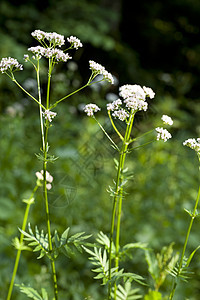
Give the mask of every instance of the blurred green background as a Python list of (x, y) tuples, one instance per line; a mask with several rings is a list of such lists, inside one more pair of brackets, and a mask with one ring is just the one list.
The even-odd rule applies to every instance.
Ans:
[[(105, 66), (115, 77), (115, 85), (98, 85), (81, 92), (58, 106), (56, 118), (50, 130), (50, 153), (60, 157), (57, 161), (48, 167), (54, 178), (54, 186), (50, 193), (50, 202), (52, 230), (56, 228), (61, 234), (69, 225), (72, 232), (83, 231), (95, 235), (101, 230), (105, 233), (109, 233), (110, 219), (112, 203), (106, 190), (115, 176), (113, 157), (118, 157), (94, 120), (85, 116), (82, 111), (83, 105), (92, 102), (97, 103), (102, 109), (98, 115), (99, 119), (116, 143), (120, 143), (110, 126), (106, 111), (106, 104), (118, 97), (119, 86), (126, 84), (137, 84), (149, 86), (155, 91), (157, 97), (149, 103), (149, 112), (137, 114), (133, 136), (138, 136), (147, 131), (161, 125), (160, 118), (164, 113), (174, 118), (174, 126), (170, 131), (174, 138), (166, 143), (158, 142), (133, 151), (127, 159), (127, 165), (134, 176), (127, 186), (127, 194), (123, 206), (121, 244), (140, 241), (146, 242), (158, 253), (163, 246), (175, 241), (174, 250), (180, 251), (189, 219), (183, 208), (193, 209), (199, 183), (198, 162), (195, 152), (182, 146), (183, 141), (188, 138), (200, 136), (199, 116), (200, 110), (200, 90), (199, 86), (200, 64), (200, 2), (196, 0), (138, 1), (134, 4), (126, 0), (107, 1), (103, 0), (14, 1), (0, 0), (0, 58), (11, 56), (23, 63), (23, 55), (27, 53), (27, 48), (36, 44), (30, 33), (36, 29), (62, 34), (66, 37), (73, 35), (79, 38), (85, 46), (73, 54), (73, 62), (58, 65), (52, 80), (52, 99), (56, 100), (86, 83), (90, 74), (88, 62), (91, 59)], [(11, 244), (13, 238), (19, 234), (17, 228), (21, 226), (25, 206), (22, 201), (34, 186), (35, 172), (41, 169), (41, 164), (34, 155), (40, 151), (40, 133), (37, 106), (20, 91), (5, 75), (0, 75), (0, 82), (0, 254), (0, 299), (5, 299), (16, 253)], [(103, 300), (104, 289), (92, 279), (91, 267), (86, 254), (78, 255), (70, 259), (60, 256), (57, 265), (60, 294), (60, 299), (80, 300), (84, 299)], [(44, 259), (37, 262), (35, 254), (24, 252), (21, 259), (16, 282), (30, 284), (36, 288), (46, 287), (51, 295), (53, 289), (49, 288), (48, 262)], [(188, 284), (180, 284), (174, 300), (184, 299), (198, 300), (200, 291), (200, 269), (199, 252), (191, 263), (192, 276)], [(133, 253), (133, 258), (125, 265), (125, 270), (143, 275), (152, 286), (143, 252), (138, 250)], [(30, 221), (33, 226), (38, 225), (40, 229), (45, 229), (45, 213), (40, 190), (30, 213)], [(15, 75), (18, 81), (30, 92), (36, 95), (36, 86), (35, 75), (31, 66), (24, 63), (24, 71)], [(187, 255), (200, 243), (199, 220), (196, 219), (192, 230)], [(171, 285), (170, 276), (161, 289), (163, 296), (169, 292)], [(43, 90), (45, 95), (46, 77), (45, 63), (42, 69)], [(13, 299), (26, 299), (15, 287)], [(147, 293), (149, 287), (141, 287), (142, 294)], [(123, 131), (123, 125), (119, 122), (118, 127)], [(146, 141), (143, 137), (138, 145)]]

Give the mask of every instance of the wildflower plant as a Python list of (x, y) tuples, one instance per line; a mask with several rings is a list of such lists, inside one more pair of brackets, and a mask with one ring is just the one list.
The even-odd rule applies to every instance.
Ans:
[[(65, 41), (64, 36), (54, 32), (45, 32), (41, 30), (36, 30), (30, 34), (38, 41), (39, 45), (28, 48), (28, 54), (24, 54), (24, 61), (31, 64), (36, 73), (37, 87), (37, 96), (30, 93), (19, 83), (15, 76), (16, 71), (23, 71), (23, 66), (14, 57), (2, 58), (0, 62), (0, 72), (8, 76), (39, 108), (39, 114), (41, 137), (41, 145), (40, 152), (35, 155), (41, 163), (41, 170), (35, 173), (36, 183), (30, 196), (23, 201), (26, 205), (19, 238), (17, 237), (13, 240), (13, 244), (17, 251), (13, 272), (7, 295), (7, 300), (11, 299), (13, 288), (22, 250), (38, 252), (38, 260), (47, 257), (50, 263), (54, 294), (54, 299), (58, 300), (58, 288), (56, 266), (56, 260), (60, 252), (69, 257), (75, 249), (81, 252), (84, 250), (90, 255), (89, 259), (94, 267), (92, 271), (96, 273), (95, 279), (100, 279), (103, 285), (107, 285), (107, 300), (129, 300), (142, 298), (139, 289), (133, 286), (133, 282), (145, 285), (145, 279), (141, 276), (132, 272), (126, 272), (121, 266), (121, 261), (131, 256), (131, 250), (138, 248), (144, 250), (149, 272), (154, 282), (154, 291), (150, 290), (144, 299), (162, 299), (159, 290), (169, 272), (174, 278), (169, 300), (172, 300), (180, 277), (186, 279), (188, 275), (188, 267), (199, 246), (186, 258), (185, 253), (194, 219), (198, 216), (197, 208), (200, 196), (200, 187), (193, 211), (185, 210), (191, 216), (180, 260), (177, 254), (173, 256), (173, 242), (167, 247), (163, 247), (160, 253), (155, 256), (153, 252), (147, 248), (147, 243), (131, 242), (123, 246), (120, 244), (122, 207), (126, 192), (126, 184), (133, 177), (126, 164), (127, 156), (135, 149), (156, 141), (166, 142), (173, 136), (165, 127), (173, 125), (173, 119), (166, 115), (161, 116), (162, 125), (135, 138), (134, 129), (135, 116), (139, 112), (147, 112), (150, 100), (156, 95), (152, 89), (144, 86), (127, 84), (119, 87), (119, 97), (107, 105), (107, 113), (114, 132), (118, 135), (120, 142), (116, 143), (107, 132), (94, 115), (102, 109), (93, 103), (86, 104), (83, 110), (88, 116), (94, 118), (108, 139), (112, 146), (118, 154), (118, 159), (114, 159), (116, 173), (113, 182), (113, 186), (109, 186), (107, 190), (112, 200), (109, 236), (100, 231), (97, 236), (95, 243), (88, 243), (87, 239), (91, 236), (82, 231), (70, 236), (70, 228), (66, 228), (61, 234), (56, 231), (52, 232), (49, 205), (49, 193), (53, 184), (53, 177), (49, 172), (49, 164), (59, 159), (50, 153), (49, 135), (51, 127), (55, 119), (59, 117), (56, 108), (62, 102), (85, 88), (97, 83), (106, 81), (113, 85), (114, 77), (100, 64), (90, 59), (88, 67), (91, 71), (88, 81), (81, 87), (59, 99), (52, 99), (51, 92), (51, 81), (58, 63), (66, 63), (72, 59), (70, 52), (71, 49), (77, 50), (83, 46), (81, 42), (77, 37), (71, 36)], [(32, 225), (27, 221), (31, 206), (35, 201), (37, 191), (41, 186), (43, 190), (43, 200), (45, 205), (46, 221), (46, 230), (42, 230), (37, 226)], [(21, 292), (33, 299), (48, 299), (47, 291), (42, 287), (40, 295), (33, 287), (17, 284)], [(45, 95), (41, 94), (40, 64), (43, 59), (48, 61), (47, 74), (47, 86)], [(195, 151), (200, 162), (200, 138), (187, 140), (182, 144), (189, 147)], [(151, 136), (151, 140), (142, 145), (137, 146), (133, 144), (147, 134)], [(123, 129), (119, 128), (119, 122), (124, 123)], [(68, 48), (62, 50), (67, 41)]]
[[(143, 284), (144, 278), (134, 273), (126, 273), (119, 265), (120, 259), (132, 249), (137, 248), (145, 249), (147, 245), (142, 243), (132, 243), (128, 244), (123, 247), (120, 247), (120, 237), (121, 223), (122, 203), (125, 196), (125, 185), (131, 177), (127, 167), (125, 166), (126, 156), (135, 148), (131, 148), (131, 146), (136, 139), (132, 137), (132, 133), (134, 126), (134, 119), (137, 112), (142, 111), (147, 111), (148, 107), (147, 99), (153, 99), (155, 95), (152, 89), (144, 86), (127, 84), (120, 87), (119, 90), (119, 98), (111, 103), (107, 104), (107, 112), (113, 128), (121, 140), (121, 146), (117, 146), (96, 118), (94, 114), (101, 109), (95, 104), (87, 104), (84, 109), (88, 116), (93, 117), (99, 125), (112, 144), (113, 148), (118, 152), (118, 160), (115, 160), (116, 171), (116, 177), (113, 181), (114, 185), (113, 187), (109, 186), (108, 191), (112, 199), (112, 207), (110, 231), (110, 236), (109, 238), (101, 232), (98, 236), (97, 239), (100, 249), (94, 246), (94, 251), (87, 248), (84, 249), (92, 256), (90, 258), (92, 262), (97, 268), (92, 271), (99, 273), (95, 278), (98, 279), (102, 279), (102, 283), (108, 285), (108, 300), (127, 299), (138, 299), (142, 297), (138, 294), (133, 296), (135, 290), (131, 288), (131, 282), (135, 281)], [(165, 142), (172, 136), (166, 129), (160, 128), (156, 128), (157, 137), (152, 140), (162, 140)], [(115, 119), (117, 119), (125, 123), (125, 132), (121, 133), (116, 126)], [(127, 294), (123, 291), (127, 286), (131, 289), (130, 298), (123, 297), (118, 295)], [(161, 118), (166, 124), (171, 125), (173, 122), (171, 118), (167, 116)], [(120, 283), (122, 278), (124, 281), (124, 288)], [(104, 249), (101, 250), (102, 245)]]
[[(31, 64), (36, 73), (37, 83), (37, 98), (29, 93), (17, 80), (14, 72), (23, 70), (23, 65), (18, 62), (14, 57), (2, 58), (0, 62), (0, 72), (6, 75), (32, 100), (39, 106), (39, 112), (41, 136), (41, 151), (36, 155), (42, 164), (42, 170), (36, 173), (37, 178), (36, 185), (29, 199), (23, 202), (27, 204), (22, 227), (20, 230), (21, 234), (20, 239), (16, 238), (13, 243), (17, 250), (17, 254), (13, 273), (8, 293), (7, 300), (11, 298), (13, 287), (21, 253), (21, 251), (33, 247), (35, 251), (40, 251), (39, 259), (46, 255), (51, 263), (53, 285), (54, 287), (54, 300), (58, 299), (57, 273), (56, 271), (55, 260), (60, 252), (67, 255), (73, 250), (69, 250), (72, 244), (81, 252), (81, 246), (88, 237), (82, 233), (78, 233), (72, 237), (68, 237), (69, 229), (68, 227), (60, 237), (56, 231), (52, 236), (48, 197), (48, 192), (51, 188), (53, 178), (47, 170), (49, 162), (53, 162), (58, 158), (53, 155), (49, 154), (49, 150), (50, 146), (48, 140), (49, 130), (53, 121), (57, 114), (54, 110), (58, 104), (83, 89), (97, 82), (106, 81), (110, 83), (114, 82), (112, 75), (101, 65), (91, 60), (89, 62), (89, 67), (91, 71), (91, 75), (85, 85), (58, 100), (52, 101), (51, 96), (51, 82), (57, 63), (66, 63), (73, 58), (68, 52), (72, 49), (76, 50), (83, 46), (81, 42), (77, 37), (71, 36), (67, 38), (68, 49), (61, 49), (65, 44), (65, 40), (64, 36), (54, 32), (45, 32), (41, 30), (36, 30), (30, 34), (38, 41), (39, 45), (28, 48), (29, 54), (24, 54), (24, 61)], [(29, 233), (26, 232), (26, 228), (30, 206), (33, 202), (33, 196), (40, 185), (43, 185), (43, 191), (46, 215), (47, 234), (35, 227), (35, 233), (29, 223)], [(40, 61), (45, 58), (48, 62), (47, 81), (47, 87), (45, 99), (43, 99), (41, 91), (40, 68)], [(20, 290), (35, 299), (34, 296), (35, 291), (31, 288), (21, 286)], [(29, 246), (24, 246), (24, 239), (28, 240)], [(98, 75), (102, 75), (100, 79), (94, 81)], [(92, 110), (96, 111), (96, 107), (92, 107), (88, 112)], [(47, 293), (43, 289), (43, 294)]]
[[(197, 250), (200, 248), (200, 245), (196, 247), (188, 257), (185, 256), (186, 250), (188, 244), (189, 238), (193, 224), (195, 218), (199, 216), (197, 209), (199, 203), (200, 195), (200, 184), (197, 195), (197, 196), (194, 207), (192, 211), (185, 209), (185, 212), (188, 213), (191, 219), (188, 226), (186, 233), (185, 239), (180, 259), (177, 265), (169, 270), (170, 274), (173, 276), (174, 280), (173, 284), (169, 298), (171, 300), (174, 298), (175, 291), (177, 287), (180, 278), (184, 281), (186, 281), (189, 279), (191, 271), (190, 273), (189, 269), (190, 263)], [(200, 164), (200, 138), (195, 139), (193, 138), (189, 138), (183, 142), (183, 145), (188, 147), (195, 151), (197, 155)]]

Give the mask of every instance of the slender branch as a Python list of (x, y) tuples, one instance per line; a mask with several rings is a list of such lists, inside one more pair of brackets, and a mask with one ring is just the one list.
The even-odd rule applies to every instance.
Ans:
[(12, 79), (14, 83), (15, 82), (18, 86), (18, 87), (30, 97), (38, 104), (39, 104), (39, 106), (43, 108), (45, 110), (47, 109), (34, 97), (20, 85), (16, 80), (17, 79)]
[(124, 138), (123, 137), (118, 130), (115, 125), (112, 118), (109, 109), (108, 111), (108, 115), (110, 119), (112, 125), (114, 129), (122, 141), (123, 141)]
[[(39, 106), (40, 123), (41, 132), (42, 144), (42, 148), (44, 152), (45, 147), (44, 136), (44, 130), (43, 121), (42, 112), (42, 108), (43, 107)], [(39, 103), (41, 104), (41, 94), (40, 83), (39, 64), (39, 60), (38, 58), (36, 72), (37, 76), (37, 80), (38, 92)]]
[(75, 94), (89, 85), (88, 82), (87, 84), (78, 89), (79, 90), (74, 91), (71, 93), (65, 96), (59, 100), (54, 103), (55, 104), (51, 105), (49, 109), (51, 110), (51, 109), (55, 107), (61, 102), (66, 99)]
[(111, 142), (118, 151), (120, 151), (118, 147), (115, 143), (110, 137), (103, 127), (94, 116), (93, 117), (98, 124), (99, 126), (102, 130), (106, 136)]

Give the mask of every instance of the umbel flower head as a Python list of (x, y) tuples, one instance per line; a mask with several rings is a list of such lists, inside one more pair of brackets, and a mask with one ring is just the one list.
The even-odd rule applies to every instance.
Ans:
[(155, 129), (157, 133), (157, 140), (163, 140), (165, 142), (172, 137), (170, 133), (165, 129), (162, 128), (162, 127), (158, 127)]
[(122, 121), (126, 121), (130, 114), (134, 114), (138, 111), (142, 110), (146, 111), (148, 107), (148, 103), (146, 101), (146, 97), (153, 98), (155, 94), (152, 90), (151, 88), (143, 87), (143, 88), (139, 85), (132, 85), (126, 84), (128, 85), (124, 85), (119, 88), (119, 94), (123, 99), (124, 100), (118, 99), (116, 100), (111, 103), (107, 104), (107, 109), (108, 111), (112, 111), (112, 116)]
[(171, 125), (169, 126), (173, 125), (173, 120), (171, 119), (172, 118), (166, 115), (163, 115), (161, 118), (161, 119), (165, 125)]
[[(57, 48), (58, 46), (59, 48), (65, 44), (65, 41), (64, 36), (59, 34), (55, 32), (45, 32), (41, 30), (36, 30), (30, 34), (42, 45), (28, 48), (28, 51), (31, 51), (33, 54), (33, 59), (39, 59), (43, 57), (48, 58), (54, 59), (54, 63), (61, 62), (59, 61), (66, 62), (72, 58), (69, 54)], [(71, 45), (70, 49), (74, 48), (77, 49), (83, 46), (80, 40), (74, 36), (70, 36), (67, 40)], [(29, 57), (30, 56), (26, 55), (24, 57), (25, 61), (29, 61)]]
[(8, 70), (11, 73), (15, 72), (13, 71), (23, 70), (23, 66), (17, 61), (17, 59), (9, 57), (7, 58), (2, 58), (2, 60), (0, 62), (0, 71), (2, 74), (7, 72)]
[(197, 138), (197, 140), (193, 139), (195, 138), (191, 138), (186, 140), (183, 142), (184, 147), (185, 146), (187, 146), (192, 149), (196, 151), (199, 157), (200, 155), (200, 138)]
[(85, 109), (83, 109), (85, 113), (89, 116), (94, 116), (94, 113), (101, 110), (100, 109), (96, 104), (88, 104), (83, 108)]
[(65, 40), (63, 35), (58, 34), (54, 32), (50, 33), (39, 30), (35, 30), (35, 31), (31, 33), (32, 36), (38, 40), (38, 41), (43, 42), (46, 40), (49, 42), (51, 48), (52, 47), (56, 47), (56, 46), (60, 47), (65, 44)]
[(114, 80), (112, 74), (105, 70), (105, 67), (102, 66), (102, 65), (95, 62), (91, 60), (90, 59), (89, 64), (90, 68), (92, 71), (94, 75), (95, 78), (98, 75), (103, 75), (104, 80), (105, 80), (111, 83), (112, 84), (114, 84)]

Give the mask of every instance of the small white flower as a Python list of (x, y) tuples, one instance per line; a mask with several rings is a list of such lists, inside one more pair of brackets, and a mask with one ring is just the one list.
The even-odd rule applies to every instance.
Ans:
[(19, 70), (23, 70), (23, 66), (17, 61), (18, 60), (10, 57), (6, 58), (2, 58), (2, 60), (0, 62), (0, 71), (2, 74), (6, 72), (7, 71), (13, 72)]
[(189, 139), (188, 139), (185, 141), (183, 143), (184, 146), (187, 146), (194, 150), (200, 155), (200, 138), (197, 138), (197, 140), (193, 139), (195, 138), (191, 138)]
[(163, 115), (161, 118), (161, 119), (165, 125), (171, 125), (169, 126), (173, 125), (173, 121), (172, 118), (166, 115)]
[(77, 37), (71, 36), (68, 38), (67, 37), (68, 42), (72, 44), (72, 45), (75, 49), (79, 49), (78, 48), (83, 46), (81, 42)]
[(52, 33), (46, 33), (45, 39), (46, 38), (49, 42), (52, 47), (52, 43), (55, 48), (57, 46), (60, 47), (65, 44), (65, 40), (63, 35), (58, 34), (54, 32)]
[(114, 111), (113, 115), (112, 113), (113, 117), (117, 118), (122, 121), (126, 120), (129, 116), (129, 115), (130, 114), (123, 109), (119, 109), (121, 110)]
[(145, 101), (145, 93), (143, 89), (142, 89), (140, 85), (135, 85), (137, 84), (133, 85), (127, 84), (128, 85), (124, 85), (119, 88), (120, 93), (119, 93), (122, 98), (125, 99), (132, 97), (135, 98)]
[(39, 30), (35, 30), (35, 31), (31, 33), (32, 36), (38, 40), (43, 40), (45, 38), (46, 34), (44, 31)]
[(158, 127), (155, 129), (157, 133), (157, 140), (163, 140), (165, 142), (172, 137), (170, 133), (165, 129)]
[(36, 30), (30, 34), (39, 41), (43, 41), (45, 39), (49, 41), (50, 45), (56, 47), (56, 46), (60, 47), (65, 44), (64, 36), (56, 33), (55, 32), (51, 33), (46, 32), (39, 30)]
[(43, 180), (43, 176), (41, 172), (36, 172), (35, 174), (39, 181), (40, 179), (42, 181)]
[(44, 118), (49, 120), (49, 122), (52, 122), (52, 119), (58, 114), (56, 113), (55, 113), (49, 110), (46, 110), (43, 112), (42, 113), (44, 117)]
[(107, 110), (109, 110), (113, 111), (118, 109), (121, 104), (122, 106), (122, 101), (119, 99), (116, 100), (111, 103), (107, 104)]
[(143, 86), (143, 89), (146, 95), (147, 96), (151, 99), (153, 99), (155, 95), (155, 94), (152, 89), (147, 87)]
[(109, 72), (104, 69), (106, 68), (102, 66), (102, 65), (95, 62), (91, 60), (90, 59), (89, 64), (90, 68), (92, 71), (96, 76), (100, 74), (103, 75), (103, 78), (112, 84), (114, 84), (114, 80), (112, 76)]
[(83, 109), (85, 113), (89, 116), (94, 116), (94, 113), (101, 110), (100, 109), (96, 104), (88, 104), (83, 108), (85, 109)]
[[(46, 180), (47, 182), (46, 187), (49, 191), (52, 187), (52, 186), (51, 184), (53, 180), (53, 178), (47, 170), (46, 173)], [(39, 181), (43, 181), (44, 179), (43, 173), (44, 173), (42, 169), (40, 172), (36, 172), (35, 174), (37, 178)]]
[(130, 109), (131, 109), (135, 112), (143, 110), (146, 111), (148, 107), (148, 103), (144, 101), (137, 98), (131, 97), (126, 99), (125, 98), (124, 103), (125, 103), (127, 108)]

